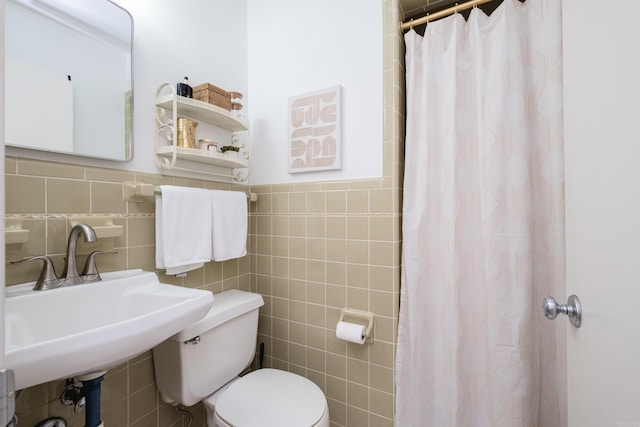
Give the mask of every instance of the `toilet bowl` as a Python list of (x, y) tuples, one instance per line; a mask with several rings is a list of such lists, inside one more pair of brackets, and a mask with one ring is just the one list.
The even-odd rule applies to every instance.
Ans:
[(204, 400), (209, 425), (224, 426), (298, 427), (302, 426), (329, 427), (328, 407), (323, 393), (314, 383), (303, 377), (284, 371), (273, 369), (262, 369), (250, 373), (236, 381), (213, 402), (209, 398)]
[(329, 413), (326, 398), (318, 386), (302, 376), (276, 369), (260, 369), (238, 377), (251, 362), (255, 354), (259, 306), (264, 304), (261, 295), (237, 290), (230, 290), (215, 295), (212, 307), (202, 320), (180, 332), (153, 349), (156, 382), (162, 398), (166, 402), (191, 406), (199, 401), (203, 401), (207, 414), (208, 427), (329, 427)]

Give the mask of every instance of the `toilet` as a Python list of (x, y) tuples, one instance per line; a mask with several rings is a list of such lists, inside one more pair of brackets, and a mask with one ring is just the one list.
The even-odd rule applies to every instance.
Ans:
[(205, 407), (208, 427), (329, 427), (329, 413), (326, 398), (318, 386), (304, 377), (285, 371), (274, 369), (260, 369), (239, 377), (252, 361), (255, 354), (259, 309), (264, 303), (261, 295), (237, 290), (228, 290), (214, 296), (214, 303), (204, 318), (168, 339), (153, 349), (154, 366), (157, 386), (164, 402), (191, 406), (202, 400)]

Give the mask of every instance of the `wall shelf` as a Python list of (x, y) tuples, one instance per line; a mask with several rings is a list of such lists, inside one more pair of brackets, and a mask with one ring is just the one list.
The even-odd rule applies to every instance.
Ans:
[(172, 112), (175, 104), (180, 113), (188, 116), (196, 120), (211, 124), (218, 127), (232, 131), (244, 131), (248, 130), (248, 123), (244, 119), (236, 117), (231, 112), (217, 106), (202, 101), (173, 94), (157, 97), (156, 106)]
[[(244, 145), (237, 146), (238, 136), (235, 132), (248, 131), (248, 123), (244, 118), (236, 117), (232, 112), (205, 102), (177, 95), (173, 86), (165, 82), (157, 89), (156, 98), (156, 163), (159, 169), (166, 172), (173, 170), (185, 171), (219, 177), (232, 179), (239, 182), (246, 181), (249, 175), (250, 161), (249, 151)], [(225, 153), (178, 146), (176, 125), (178, 117), (184, 116), (231, 132), (230, 140), (222, 145), (233, 145), (239, 148), (238, 152)], [(222, 173), (214, 171), (177, 166), (178, 160), (194, 162), (219, 168), (228, 169), (229, 173)], [(163, 94), (168, 88), (172, 92), (168, 94)]]
[(224, 154), (211, 151), (206, 151), (198, 149), (194, 149), (183, 147), (165, 146), (163, 147), (158, 147), (155, 154), (162, 156), (171, 157), (176, 151), (179, 158), (233, 169), (238, 168), (248, 168), (248, 160), (229, 154)]
[(119, 237), (123, 235), (124, 226), (119, 225), (115, 225), (111, 216), (107, 215), (78, 215), (69, 217), (69, 226), (71, 228), (79, 224), (86, 224), (92, 227), (94, 229), (97, 239)]
[(23, 224), (24, 220), (21, 218), (5, 218), (5, 245), (26, 243), (29, 238), (29, 230), (23, 228)]

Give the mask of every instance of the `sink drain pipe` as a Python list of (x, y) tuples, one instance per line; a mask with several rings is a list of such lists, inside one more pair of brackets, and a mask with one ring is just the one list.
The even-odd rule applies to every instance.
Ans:
[(82, 387), (85, 399), (85, 427), (100, 427), (103, 425), (100, 418), (100, 384), (104, 378), (104, 372), (102, 374), (94, 378), (87, 379), (79, 378), (83, 385)]

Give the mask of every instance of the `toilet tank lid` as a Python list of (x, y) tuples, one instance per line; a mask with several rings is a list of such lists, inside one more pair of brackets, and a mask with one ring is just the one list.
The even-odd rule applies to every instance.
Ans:
[(214, 294), (214, 300), (212, 305), (208, 312), (203, 319), (169, 338), (174, 341), (184, 342), (193, 338), (236, 317), (257, 309), (264, 304), (263, 297), (259, 294), (234, 289)]

